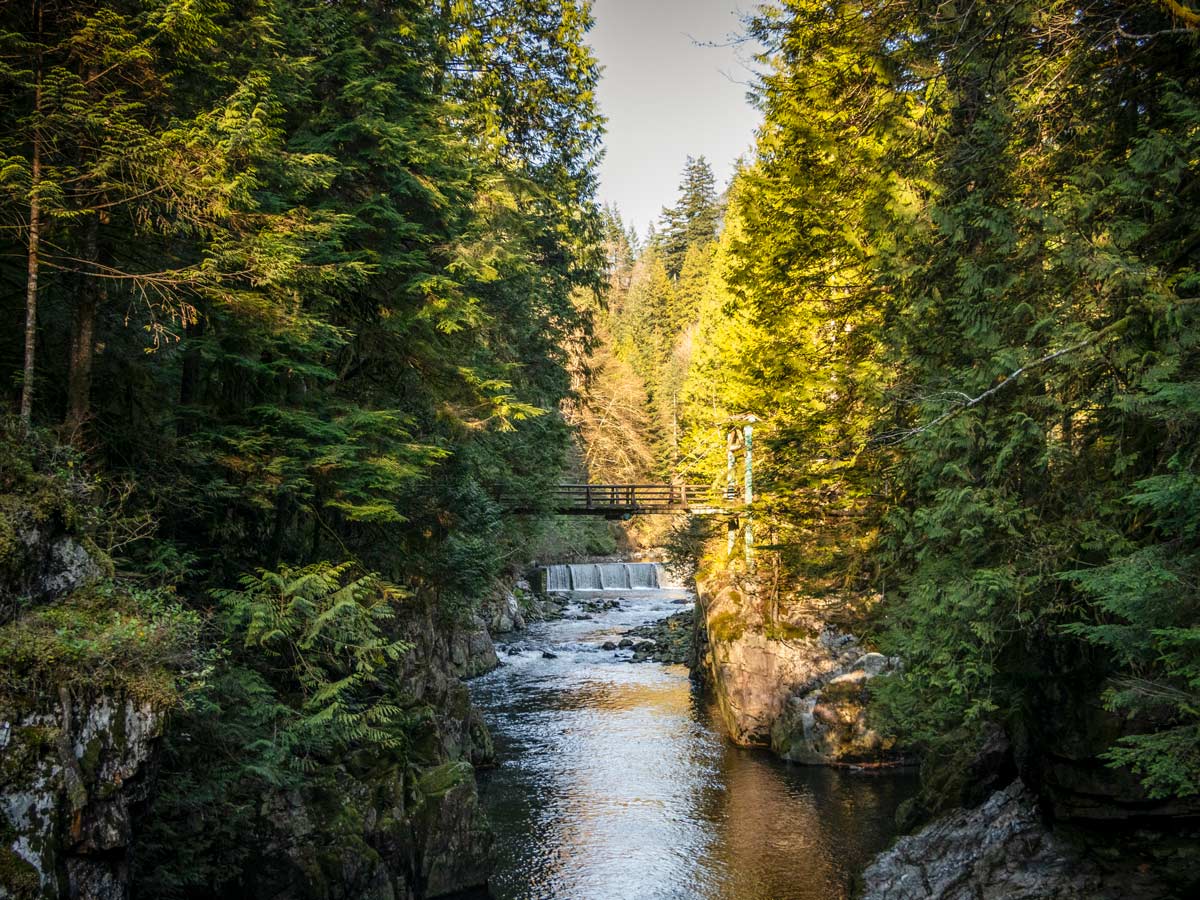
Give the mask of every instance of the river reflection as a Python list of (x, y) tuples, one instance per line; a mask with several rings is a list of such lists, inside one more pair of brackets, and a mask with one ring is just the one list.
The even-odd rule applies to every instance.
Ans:
[(626, 592), (624, 608), (593, 617), (539, 624), (500, 650), (507, 665), (472, 683), (472, 692), (493, 730), (501, 766), (481, 777), (481, 796), (497, 834), (499, 863), (491, 888), (497, 900), (649, 900), (656, 897), (677, 900), (836, 900), (846, 897), (850, 880), (891, 837), (895, 806), (911, 791), (911, 779), (901, 775), (868, 775), (784, 765), (763, 752), (736, 749), (718, 733), (703, 702), (695, 696), (683, 667), (627, 662), (628, 652), (601, 651), (599, 645), (628, 627), (677, 612), (678, 591)]

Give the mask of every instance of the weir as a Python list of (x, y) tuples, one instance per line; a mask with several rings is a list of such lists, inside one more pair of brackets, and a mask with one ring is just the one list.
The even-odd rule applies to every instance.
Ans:
[(551, 565), (546, 567), (546, 590), (553, 592), (590, 590), (623, 590), (656, 589), (660, 587), (660, 566), (656, 563), (585, 563)]

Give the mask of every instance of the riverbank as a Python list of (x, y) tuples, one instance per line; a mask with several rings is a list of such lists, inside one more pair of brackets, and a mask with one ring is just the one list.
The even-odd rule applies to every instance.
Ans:
[[(754, 578), (719, 569), (699, 579), (693, 671), (712, 695), (714, 709), (733, 740), (745, 746), (768, 748), (781, 759), (809, 765), (879, 769), (921, 763), (921, 788), (899, 811), (898, 830), (909, 833), (870, 863), (859, 886), (863, 900), (955, 900), (978, 897), (1004, 897), (1151, 900), (1191, 896), (1200, 880), (1200, 821), (1195, 803), (1186, 799), (1163, 801), (1148, 796), (1131, 773), (1108, 769), (1101, 756), (1119, 727), (1099, 701), (1046, 709), (1038, 734), (1027, 731), (1014, 738), (997, 723), (985, 729), (985, 739), (965, 736), (952, 758), (919, 754), (905, 746), (905, 736), (878, 731), (871, 698), (880, 680), (903, 672), (903, 661), (871, 651), (853, 631), (869, 620), (854, 603), (797, 596), (767, 599)], [(1050, 684), (1044, 690), (1066, 694), (1068, 686)]]

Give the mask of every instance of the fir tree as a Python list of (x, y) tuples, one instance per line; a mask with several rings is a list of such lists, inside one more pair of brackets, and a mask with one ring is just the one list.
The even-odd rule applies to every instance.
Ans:
[(674, 207), (664, 210), (662, 216), (662, 228), (657, 237), (657, 245), (662, 256), (668, 275), (674, 278), (681, 273), (689, 246), (707, 243), (715, 239), (720, 219), (720, 212), (713, 173), (710, 165), (703, 156), (695, 158), (688, 156), (679, 190), (680, 198)]

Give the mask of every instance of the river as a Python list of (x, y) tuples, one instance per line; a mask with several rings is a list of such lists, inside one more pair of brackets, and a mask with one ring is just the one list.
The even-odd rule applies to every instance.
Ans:
[[(504, 665), (471, 683), (472, 696), (484, 713), (496, 741), (499, 767), (481, 775), (481, 797), (497, 835), (499, 863), (490, 887), (496, 900), (838, 900), (847, 897), (851, 880), (892, 837), (895, 807), (913, 790), (913, 778), (899, 773), (869, 774), (784, 764), (765, 752), (735, 748), (722, 735), (684, 667), (628, 661), (631, 651), (602, 651), (599, 646), (631, 627), (666, 617), (692, 598), (677, 589), (577, 593), (565, 619), (536, 624), (498, 646)], [(581, 617), (580, 597), (623, 597), (622, 608)]]

